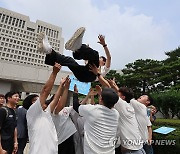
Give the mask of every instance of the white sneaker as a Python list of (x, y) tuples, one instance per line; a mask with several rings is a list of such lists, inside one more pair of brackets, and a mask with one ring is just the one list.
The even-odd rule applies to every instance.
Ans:
[(37, 37), (37, 43), (38, 41), (37, 48), (38, 52), (49, 54), (52, 52), (52, 48), (48, 41), (48, 40), (47, 36), (43, 33), (40, 33)]
[(82, 39), (84, 35), (85, 29), (85, 27), (82, 27), (78, 29), (74, 34), (69, 41), (66, 42), (65, 47), (66, 50), (76, 51), (77, 50), (81, 47), (82, 43)]

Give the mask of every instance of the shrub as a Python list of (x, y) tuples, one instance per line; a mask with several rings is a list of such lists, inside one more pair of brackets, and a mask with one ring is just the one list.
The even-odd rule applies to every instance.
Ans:
[(156, 154), (179, 154), (180, 148), (180, 120), (170, 119), (158, 119), (154, 122), (153, 129), (153, 130), (163, 126), (175, 128), (176, 130), (166, 135), (157, 133), (153, 133), (153, 139), (155, 142), (160, 140), (166, 142), (165, 144), (168, 142), (175, 143), (173, 146), (173, 144), (169, 145), (163, 145), (153, 144), (154, 152)]

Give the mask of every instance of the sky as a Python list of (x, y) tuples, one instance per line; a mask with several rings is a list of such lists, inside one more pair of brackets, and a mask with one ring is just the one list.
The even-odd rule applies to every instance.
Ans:
[[(83, 40), (83, 43), (87, 43), (92, 48), (98, 51), (100, 55), (106, 55), (101, 45), (97, 44), (98, 38), (96, 37), (100, 34), (105, 35), (106, 42), (111, 53), (112, 58), (111, 69), (124, 69), (126, 64), (131, 63), (138, 59), (147, 59), (162, 60), (167, 58), (164, 52), (175, 50), (180, 44), (180, 0), (0, 0), (0, 6), (7, 9), (29, 16), (31, 21), (35, 22), (38, 19), (58, 26), (62, 28), (62, 36), (66, 42), (70, 38), (77, 28), (84, 26), (86, 29)], [(64, 50), (64, 55), (71, 56), (71, 51)]]

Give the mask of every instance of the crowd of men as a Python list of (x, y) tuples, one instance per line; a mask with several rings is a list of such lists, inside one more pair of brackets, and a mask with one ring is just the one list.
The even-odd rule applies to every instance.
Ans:
[[(26, 97), (23, 102), (22, 106), (17, 107), (20, 97), (18, 92), (9, 92), (4, 95), (0, 94), (0, 154), (22, 154), (27, 142), (29, 142), (29, 154), (116, 154), (146, 154), (152, 154), (153, 151), (151, 143), (152, 139), (152, 131), (151, 124), (155, 119), (156, 109), (152, 106), (148, 109), (153, 102), (150, 96), (146, 95), (142, 95), (138, 99), (134, 99), (132, 89), (125, 87), (118, 87), (114, 80), (108, 80), (104, 78), (110, 69), (111, 60), (111, 56), (103, 35), (98, 36), (99, 42), (105, 50), (106, 57), (100, 56), (97, 51), (82, 43), (82, 39), (85, 31), (85, 27), (80, 27), (65, 45), (65, 49), (73, 51), (73, 57), (65, 56), (53, 50), (45, 34), (40, 34), (38, 38), (38, 51), (46, 54), (45, 64), (53, 66), (53, 70), (39, 95), (33, 94)], [(67, 107), (67, 100), (69, 88), (71, 81), (68, 76), (60, 80), (58, 88), (55, 94), (49, 100), (48, 98), (54, 85), (54, 82), (58, 73), (61, 69), (61, 66), (67, 66), (73, 73), (78, 80), (82, 82), (88, 82), (99, 81), (100, 85), (97, 85), (95, 89), (91, 89), (85, 98), (81, 102), (78, 97), (78, 88), (75, 84), (73, 95), (73, 105)], [(80, 65), (75, 61), (81, 59), (85, 60), (85, 65)], [(98, 97), (98, 102), (95, 104), (94, 97), (96, 94)], [(91, 100), (89, 104), (89, 99)]]

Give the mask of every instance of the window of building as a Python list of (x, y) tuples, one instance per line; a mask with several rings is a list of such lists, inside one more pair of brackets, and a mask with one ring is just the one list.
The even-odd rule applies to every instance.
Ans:
[(19, 19), (17, 19), (15, 25), (16, 26), (18, 26)]
[(5, 23), (8, 23), (8, 20), (9, 16), (6, 16)]
[(25, 25), (25, 21), (23, 21), (22, 27), (23, 29)]
[(22, 20), (20, 20), (19, 25), (20, 28), (22, 25)]
[(4, 22), (5, 17), (4, 13), (1, 20), (1, 22)]
[(11, 24), (12, 21), (12, 17), (10, 17), (8, 24)]

